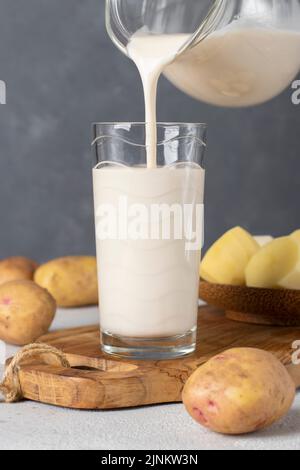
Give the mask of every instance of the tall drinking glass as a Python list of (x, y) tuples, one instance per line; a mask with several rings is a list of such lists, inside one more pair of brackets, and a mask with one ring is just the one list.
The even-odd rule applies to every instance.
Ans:
[(174, 358), (192, 353), (196, 346), (200, 255), (203, 241), (203, 212), (204, 178), (203, 160), (205, 151), (206, 124), (158, 123), (157, 168), (146, 168), (145, 123), (100, 123), (93, 126), (94, 138), (93, 144), (96, 157), (96, 165), (93, 172), (96, 234), (100, 303), (101, 346), (105, 353), (137, 359), (163, 359)]

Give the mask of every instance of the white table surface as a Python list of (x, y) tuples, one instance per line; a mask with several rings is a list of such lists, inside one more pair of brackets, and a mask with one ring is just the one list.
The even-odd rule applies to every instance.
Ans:
[[(138, 409), (132, 409), (117, 411), (74, 411), (27, 401), (10, 405), (0, 402), (0, 450), (17, 450), (71, 450), (75, 449), (90, 450), (224, 450), (293, 450), (300, 449), (300, 394), (299, 392), (290, 414), (285, 419), (269, 429), (256, 434), (243, 437), (234, 437), (217, 435), (197, 425), (188, 415), (181, 404), (145, 407)], [(51, 330), (94, 324), (98, 322), (98, 313), (96, 308), (75, 310), (59, 310)], [(7, 354), (11, 355), (17, 349), (7, 346)]]

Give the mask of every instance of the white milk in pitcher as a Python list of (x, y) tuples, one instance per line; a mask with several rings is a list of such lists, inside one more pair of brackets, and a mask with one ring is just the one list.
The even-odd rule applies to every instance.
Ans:
[(152, 168), (156, 166), (156, 100), (158, 79), (162, 73), (180, 89), (197, 99), (220, 106), (239, 107), (255, 105), (265, 102), (279, 94), (289, 85), (300, 69), (300, 33), (291, 31), (253, 25), (252, 21), (236, 20), (229, 25), (211, 34), (197, 45), (177, 57), (178, 52), (189, 39), (189, 35), (178, 34), (164, 35), (149, 35), (139, 32), (134, 35), (128, 45), (128, 54), (138, 67), (142, 79), (145, 97), (147, 146), (148, 150), (148, 167)]
[[(299, 71), (300, 67), (300, 33), (269, 28), (248, 27), (237, 21), (227, 27), (212, 34), (193, 48), (189, 50), (166, 68), (165, 73), (168, 79), (184, 92), (201, 101), (220, 106), (235, 107), (252, 106), (268, 101), (281, 93), (284, 89), (288, 87)], [(174, 43), (179, 40), (174, 38)]]

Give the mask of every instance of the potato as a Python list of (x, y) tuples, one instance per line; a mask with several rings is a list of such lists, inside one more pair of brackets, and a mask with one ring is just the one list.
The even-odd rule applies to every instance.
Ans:
[(34, 272), (38, 265), (33, 261), (27, 258), (23, 257), (12, 257), (0, 261), (0, 284), (1, 284), (15, 280), (32, 280)]
[(279, 285), (279, 287), (296, 290), (300, 290), (300, 230), (298, 230), (291, 234), (291, 238), (297, 243), (298, 247), (298, 256), (297, 263), (295, 267), (286, 277), (282, 279)]
[(212, 283), (230, 285), (245, 285), (245, 269), (250, 259), (259, 249), (259, 245), (249, 233), (240, 227), (236, 227), (223, 235), (208, 251), (201, 264), (200, 272), (200, 276), (205, 280)]
[(215, 357), (196, 370), (188, 380), (183, 391), (183, 401), (187, 410), (195, 421), (216, 432), (226, 434), (245, 434), (260, 430), (271, 425), (284, 416), (289, 410), (295, 398), (295, 385), (284, 366), (270, 353), (257, 349), (244, 348), (229, 350)]
[(24, 281), (13, 281), (0, 286), (0, 339), (13, 344), (21, 346), (33, 342), (38, 338), (47, 332), (54, 318), (56, 310), (56, 302), (47, 291), (31, 281), (22, 280)]
[(19, 256), (14, 256), (16, 257), (11, 257), (6, 259), (2, 261), (4, 263), (11, 264), (28, 271), (29, 272), (33, 274), (36, 269), (37, 269), (38, 265), (34, 260), (25, 257)]
[(265, 288), (279, 288), (300, 289), (300, 245), (295, 238), (291, 236), (276, 239), (258, 251), (251, 259), (246, 269), (246, 282), (248, 287)]
[(291, 235), (291, 236), (296, 242), (300, 243), (300, 230), (298, 230), (294, 232)]
[(48, 290), (57, 301), (58, 306), (63, 307), (79, 307), (89, 305), (96, 305), (98, 302), (97, 266), (95, 257), (73, 256), (53, 260), (39, 267), (35, 273), (34, 279), (36, 283)]

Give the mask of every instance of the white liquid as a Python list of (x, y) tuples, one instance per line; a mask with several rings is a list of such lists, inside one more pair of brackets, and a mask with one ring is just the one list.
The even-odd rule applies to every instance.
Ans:
[(156, 151), (157, 139), (157, 125), (156, 112), (157, 90), (158, 81), (166, 66), (174, 60), (177, 52), (185, 42), (186, 38), (179, 35), (151, 36), (136, 34), (133, 37), (128, 46), (128, 54), (135, 63), (140, 73), (143, 85), (145, 105), (146, 139), (147, 153), (147, 164), (148, 168), (155, 168), (157, 165)]
[[(116, 335), (132, 337), (167, 337), (188, 332), (196, 326), (197, 321), (200, 253), (200, 244), (198, 251), (186, 251), (185, 240), (168, 239), (170, 240), (147, 240), (101, 240), (97, 239), (97, 251), (100, 297), (100, 318), (102, 331)], [(163, 168), (152, 169), (122, 168), (107, 167), (103, 169), (93, 169), (94, 187), (95, 213), (102, 204), (112, 204), (118, 213), (119, 200), (126, 195), (129, 205), (137, 203), (150, 208), (152, 204), (203, 204), (204, 170), (191, 167), (177, 169)], [(96, 215), (96, 233), (100, 219)], [(124, 210), (119, 215), (125, 217)]]
[(216, 105), (233, 107), (250, 106), (265, 102), (279, 94), (289, 85), (300, 69), (300, 33), (296, 32), (254, 26), (238, 19), (226, 27), (213, 33), (197, 45), (176, 58), (176, 54), (189, 38), (189, 35), (147, 35), (138, 33), (133, 36), (128, 46), (128, 54), (137, 65), (142, 79), (145, 97), (147, 161), (149, 169), (156, 166), (156, 146), (157, 142), (156, 123), (156, 109), (157, 85), (160, 75), (164, 72), (169, 80), (183, 91), (195, 98)]
[(281, 30), (250, 27), (241, 27), (238, 21), (228, 27), (214, 33), (181, 56), (165, 70), (166, 77), (180, 89), (195, 98), (214, 105), (233, 107), (239, 107), (256, 105), (268, 101), (281, 93), (284, 89), (288, 87), (300, 69), (300, 33)]

